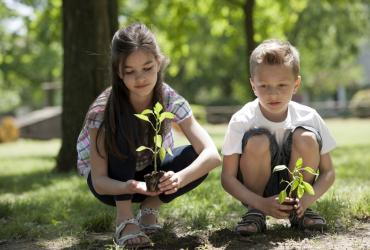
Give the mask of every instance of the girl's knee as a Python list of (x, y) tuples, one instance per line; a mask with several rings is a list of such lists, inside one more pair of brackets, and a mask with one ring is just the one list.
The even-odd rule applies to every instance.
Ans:
[(183, 159), (181, 160), (184, 161), (185, 161), (188, 166), (190, 164), (199, 156), (195, 150), (192, 145), (185, 145), (174, 149), (174, 150), (173, 154), (178, 157)]
[(195, 150), (192, 145), (184, 145), (186, 146), (181, 146), (173, 149), (172, 151), (173, 155), (166, 155), (166, 157), (162, 163), (161, 168), (163, 170), (167, 171), (171, 170), (175, 172), (181, 171), (181, 170), (185, 168), (193, 162), (198, 156), (197, 152)]

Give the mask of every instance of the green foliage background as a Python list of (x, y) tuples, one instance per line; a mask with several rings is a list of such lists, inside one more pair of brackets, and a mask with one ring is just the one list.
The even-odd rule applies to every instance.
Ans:
[[(247, 0), (164, 0), (160, 1), (140, 0), (119, 0), (119, 22), (121, 27), (135, 21), (143, 22), (153, 29), (165, 54), (171, 59), (166, 80), (191, 102), (205, 104), (225, 104), (244, 103), (253, 96), (245, 88), (248, 83), (246, 43), (244, 29), (244, 13), (242, 8)], [(255, 41), (258, 43), (267, 38), (289, 39), (301, 52), (301, 58), (303, 82), (303, 90), (314, 100), (322, 100), (334, 95), (336, 86), (342, 85), (352, 87), (363, 83), (363, 77), (357, 61), (358, 50), (363, 41), (369, 40), (369, 2), (364, 0), (342, 0), (338, 1), (328, 0), (282, 0), (276, 1), (256, 0), (253, 19), (255, 28)], [(61, 83), (62, 61), (61, 26), (61, 0), (8, 0), (0, 2), (0, 34), (1, 38), (0, 49), (0, 113), (11, 111), (18, 106), (27, 106), (32, 109), (41, 107), (44, 101), (43, 82), (54, 82)], [(13, 31), (11, 23), (15, 20), (24, 22), (18, 29)], [(13, 6), (20, 6), (29, 10), (26, 15)]]

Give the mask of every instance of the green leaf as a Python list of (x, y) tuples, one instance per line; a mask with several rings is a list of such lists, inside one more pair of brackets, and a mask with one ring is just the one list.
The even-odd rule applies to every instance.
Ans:
[(149, 118), (145, 115), (139, 114), (133, 114), (140, 119), (145, 121), (150, 122)]
[(310, 183), (303, 181), (304, 190), (311, 195), (314, 195), (315, 193), (313, 188)]
[(153, 111), (149, 109), (146, 109), (141, 112), (142, 115), (153, 114)]
[(303, 185), (299, 185), (298, 187), (297, 194), (298, 198), (302, 198), (302, 197), (304, 193), (304, 186)]
[(143, 146), (138, 147), (136, 150), (138, 152), (149, 149), (150, 148)]
[(160, 112), (162, 111), (163, 107), (161, 104), (162, 103), (157, 102), (155, 105), (154, 110), (154, 112), (157, 116), (158, 117)]
[(286, 190), (282, 190), (279, 194), (279, 198), (278, 196), (279, 200), (279, 203), (282, 204), (285, 200), (285, 199), (287, 196)]
[(319, 175), (318, 174), (313, 168), (309, 167), (304, 167), (303, 169), (311, 174), (315, 175)]
[(155, 135), (153, 138), (154, 141), (157, 148), (161, 148), (162, 146), (162, 136), (160, 135)]
[(171, 148), (167, 148), (166, 150), (169, 155), (173, 156), (173, 154)]
[(163, 161), (165, 157), (166, 153), (165, 149), (164, 148), (160, 148), (159, 154), (161, 162), (162, 161)]
[(300, 169), (302, 167), (303, 161), (301, 157), (297, 159), (295, 168), (298, 169)]
[(294, 191), (299, 185), (299, 179), (294, 179), (294, 180), (291, 187), (291, 191)]
[(163, 112), (160, 116), (159, 120), (160, 120), (161, 123), (164, 119), (172, 119), (176, 116), (170, 112)]
[(279, 171), (283, 171), (281, 170), (287, 169), (287, 166), (283, 165), (278, 165), (274, 167), (273, 172), (273, 173)]

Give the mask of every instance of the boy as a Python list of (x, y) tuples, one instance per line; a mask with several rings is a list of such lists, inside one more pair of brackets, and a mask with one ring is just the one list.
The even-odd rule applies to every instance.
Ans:
[[(292, 101), (292, 97), (297, 91), (301, 82), (298, 51), (288, 42), (276, 40), (266, 40), (253, 51), (250, 58), (251, 84), (254, 94), (258, 97), (253, 101), (248, 103), (240, 110), (233, 115), (229, 123), (222, 150), (224, 157), (221, 179), (224, 189), (247, 207), (248, 211), (236, 227), (236, 232), (242, 235), (248, 235), (262, 232), (266, 230), (266, 215), (278, 218), (289, 218), (292, 226), (300, 229), (323, 230), (326, 226), (326, 220), (308, 208), (313, 203), (326, 192), (333, 183), (335, 178), (335, 174), (329, 152), (336, 146), (335, 142), (324, 122), (317, 112), (313, 109)], [(285, 187), (281, 179), (288, 180), (288, 171), (272, 173), (273, 166), (282, 164), (293, 168), (298, 157), (303, 157), (303, 165), (318, 169), (320, 174), (314, 183), (314, 175), (304, 173), (304, 180), (313, 184), (315, 195), (304, 195), (300, 200), (286, 199), (286, 203), (280, 204), (276, 198), (279, 192)], [(291, 213), (295, 206), (297, 214)]]

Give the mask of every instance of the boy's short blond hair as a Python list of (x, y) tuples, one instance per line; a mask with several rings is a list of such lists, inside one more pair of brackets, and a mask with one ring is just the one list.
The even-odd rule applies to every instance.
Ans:
[(250, 57), (250, 66), (251, 78), (253, 78), (257, 67), (262, 64), (269, 65), (280, 65), (284, 64), (292, 68), (292, 72), (297, 79), (300, 73), (300, 63), (299, 54), (298, 50), (287, 41), (284, 41), (276, 39), (270, 39), (264, 41), (258, 46), (254, 49)]

